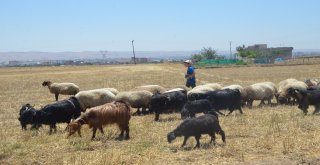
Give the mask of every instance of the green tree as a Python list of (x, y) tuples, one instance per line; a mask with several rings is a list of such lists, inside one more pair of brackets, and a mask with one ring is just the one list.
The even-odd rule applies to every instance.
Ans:
[(204, 57), (200, 54), (194, 54), (192, 55), (191, 56), (191, 60), (194, 62), (198, 62), (202, 60), (203, 58)]
[(238, 53), (239, 56), (243, 58), (254, 58), (258, 57), (261, 53), (254, 51), (250, 50), (246, 50), (246, 49), (245, 45), (240, 46), (236, 47), (236, 49)]
[(209, 60), (213, 59), (217, 59), (218, 57), (216, 50), (215, 50), (210, 47), (206, 48), (203, 48), (199, 53), (191, 55), (191, 59), (195, 62), (198, 62), (204, 59)]
[(216, 59), (218, 56), (216, 50), (215, 50), (210, 47), (206, 48), (203, 48), (200, 53), (200, 55), (202, 55), (204, 59), (209, 59), (207, 60)]

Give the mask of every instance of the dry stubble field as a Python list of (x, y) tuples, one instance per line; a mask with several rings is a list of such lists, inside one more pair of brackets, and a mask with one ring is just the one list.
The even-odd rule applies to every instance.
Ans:
[[(119, 132), (116, 126), (105, 127), (105, 136), (98, 133), (95, 141), (90, 141), (91, 133), (87, 126), (83, 127), (82, 139), (76, 135), (69, 138), (64, 130), (66, 124), (58, 124), (58, 132), (52, 135), (47, 134), (49, 129), (46, 125), (38, 131), (22, 131), (18, 121), (18, 112), (22, 104), (27, 103), (34, 104), (36, 108), (54, 102), (54, 96), (50, 94), (48, 89), (41, 86), (42, 81), (47, 80), (58, 82), (73, 82), (79, 85), (82, 90), (106, 87), (114, 87), (121, 91), (128, 90), (136, 86), (148, 84), (159, 84), (169, 89), (184, 84), (184, 76), (185, 68), (180, 64), (160, 64), (156, 65), (136, 65), (92, 66), (66, 67), (0, 68), (0, 126), (0, 164), (239, 164), (275, 164), (319, 163), (320, 153), (320, 116), (303, 115), (297, 107), (284, 106), (255, 108), (251, 110), (244, 108), (244, 116), (237, 112), (227, 117), (220, 117), (220, 123), (226, 134), (227, 145), (222, 146), (221, 136), (217, 135), (217, 146), (208, 144), (210, 140), (207, 134), (201, 137), (201, 149), (191, 149), (195, 144), (195, 140), (190, 138), (185, 148), (180, 148), (183, 138), (177, 138), (171, 145), (166, 142), (166, 134), (177, 126), (181, 121), (178, 114), (160, 115), (161, 122), (153, 122), (154, 115), (140, 116), (133, 116), (130, 122), (131, 139), (127, 141), (119, 141), (115, 140)], [(276, 83), (287, 78), (301, 79), (319, 77), (320, 65), (300, 65), (298, 66), (252, 67), (218, 68), (206, 69), (197, 69), (198, 85), (210, 82), (216, 82), (224, 85), (237, 84), (244, 86), (257, 82), (270, 81)], [(310, 107), (309, 114), (314, 108)], [(68, 99), (68, 96), (59, 97)]]

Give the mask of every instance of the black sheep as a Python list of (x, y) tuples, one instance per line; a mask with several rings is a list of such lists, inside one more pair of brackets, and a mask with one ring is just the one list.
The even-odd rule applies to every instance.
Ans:
[(210, 114), (205, 114), (205, 115), (194, 118), (184, 120), (175, 130), (169, 133), (168, 132), (167, 139), (170, 144), (175, 138), (180, 136), (184, 136), (184, 140), (182, 145), (181, 148), (185, 145), (187, 140), (190, 136), (194, 136), (197, 142), (196, 146), (194, 147), (200, 147), (200, 143), (199, 140), (201, 136), (201, 134), (208, 134), (212, 137), (210, 143), (214, 142), (215, 144), (215, 133), (217, 133), (221, 135), (222, 136), (222, 140), (225, 144), (225, 134), (223, 130), (221, 128), (217, 116)]
[(36, 110), (27, 110), (21, 115), (19, 120), (23, 123), (42, 124), (50, 125), (50, 134), (52, 133), (52, 129), (56, 130), (56, 123), (69, 123), (72, 118), (76, 118), (80, 116), (81, 112), (80, 104), (76, 98), (72, 96), (68, 100), (64, 100), (60, 101), (50, 104), (47, 105), (40, 110), (34, 111)]
[(201, 99), (201, 100), (188, 101), (183, 107), (181, 111), (181, 119), (184, 119), (190, 117), (195, 117), (195, 114), (198, 113), (208, 113), (208, 111), (214, 111), (211, 104), (209, 100), (205, 99)]
[(171, 92), (159, 94), (156, 94), (151, 97), (149, 112), (155, 112), (155, 121), (157, 121), (159, 120), (159, 116), (161, 113), (176, 112), (181, 112), (181, 110), (184, 105), (187, 101), (187, 95), (184, 93), (180, 91), (175, 91)]

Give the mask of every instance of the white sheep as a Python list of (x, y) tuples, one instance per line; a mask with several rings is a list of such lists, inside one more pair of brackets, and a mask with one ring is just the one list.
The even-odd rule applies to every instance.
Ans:
[(180, 88), (175, 88), (168, 90), (162, 93), (168, 93), (177, 91), (181, 91), (186, 94), (187, 94), (187, 90), (179, 87)]
[(197, 86), (197, 89), (196, 87), (187, 92), (187, 95), (189, 99), (190, 95), (197, 94), (201, 94), (206, 93), (211, 91), (215, 91), (210, 87), (206, 86)]
[(116, 89), (114, 88), (104, 88), (102, 89), (106, 89), (113, 93), (115, 95), (116, 95), (120, 92)]
[(279, 86), (278, 90), (279, 88), (277, 95), (276, 93), (276, 98), (278, 103), (283, 104), (291, 103), (291, 99), (287, 92), (288, 92), (288, 89), (291, 88), (302, 90), (306, 90), (308, 86), (307, 85), (305, 82), (296, 80), (297, 79), (287, 79), (282, 81), (281, 81), (278, 86)]
[(220, 84), (216, 83), (208, 83), (210, 84), (200, 85), (195, 87), (189, 91), (188, 91), (187, 95), (189, 99), (190, 95), (197, 94), (201, 94), (212, 91), (220, 89), (222, 89), (222, 86)]
[(222, 89), (232, 89), (233, 90), (238, 89), (239, 90), (241, 95), (242, 95), (243, 89), (244, 88), (240, 85), (236, 84), (232, 85), (231, 85), (223, 87)]
[(145, 90), (151, 92), (152, 94), (161, 93), (165, 92), (167, 90), (163, 87), (158, 85), (145, 85), (143, 86), (139, 86), (132, 89), (131, 91), (138, 91)]
[(297, 82), (299, 80), (292, 78), (290, 78), (279, 82), (278, 85), (278, 92), (284, 91), (283, 90), (283, 88), (288, 84), (293, 82)]
[(95, 89), (91, 90), (81, 91), (75, 95), (79, 102), (81, 107), (82, 112), (86, 111), (86, 109), (97, 106), (102, 105), (106, 103), (111, 103), (109, 102), (115, 101), (115, 96), (110, 90), (104, 88), (100, 89)]
[(222, 89), (234, 89), (232, 90), (237, 89), (241, 92), (242, 89), (243, 91), (243, 87), (241, 85), (235, 84), (233, 85), (231, 85), (223, 87)]
[(264, 101), (267, 100), (269, 105), (270, 103), (271, 105), (271, 101), (277, 90), (272, 82), (261, 82), (263, 83), (259, 83), (253, 84), (244, 88), (243, 87), (242, 95), (241, 95), (244, 102), (247, 102), (248, 107), (251, 108), (252, 108), (252, 104), (254, 100), (261, 100), (260, 105), (264, 104)]
[(215, 90), (222, 89), (222, 85), (217, 83), (208, 83), (206, 84), (197, 86), (192, 89), (194, 89), (206, 87), (212, 88), (210, 89)]
[(117, 94), (115, 100), (118, 101), (122, 101), (126, 102), (130, 104), (132, 108), (137, 108), (137, 112), (133, 113), (136, 114), (140, 114), (140, 108), (142, 108), (142, 112), (145, 113), (147, 108), (149, 108), (150, 103), (152, 95), (154, 94), (150, 92), (145, 90), (140, 90), (136, 91), (129, 91), (121, 92)]
[(78, 93), (79, 91), (79, 87), (73, 83), (53, 83), (50, 81), (44, 81), (42, 84), (43, 87), (48, 86), (50, 93), (55, 94), (55, 98), (57, 102), (58, 100), (58, 98), (59, 94), (66, 95), (74, 95)]

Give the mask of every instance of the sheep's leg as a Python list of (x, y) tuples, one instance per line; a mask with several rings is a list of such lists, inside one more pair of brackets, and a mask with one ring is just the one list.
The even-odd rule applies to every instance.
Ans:
[(264, 100), (261, 100), (259, 105), (258, 106), (258, 107), (262, 107), (264, 104), (265, 106), (265, 104)]
[(240, 105), (237, 109), (239, 110), (242, 115), (243, 113), (243, 112), (241, 107)]
[(80, 137), (82, 137), (81, 134), (81, 130), (79, 128), (78, 131), (77, 131)]
[(53, 134), (52, 133), (53, 128), (54, 130), (55, 124), (50, 124), (50, 127), (49, 134)]
[(180, 146), (183, 147), (187, 144), (186, 143), (187, 139), (188, 141), (189, 136), (184, 136), (184, 140), (182, 145)]
[(249, 99), (247, 103), (248, 104), (248, 108), (251, 109), (252, 109), (253, 101), (252, 99)]
[(132, 114), (132, 115), (136, 116), (134, 115), (140, 115), (140, 108), (137, 108), (137, 111)]
[(219, 125), (218, 131), (219, 129), (218, 134), (220, 134), (222, 138), (222, 140), (225, 144), (226, 141), (225, 140), (225, 134), (223, 130), (222, 130), (220, 126)]
[(196, 135), (195, 138), (197, 143), (195, 147), (193, 148), (199, 148), (200, 147), (200, 143), (199, 140), (201, 136), (201, 133), (200, 135)]
[(121, 133), (119, 134), (119, 138), (123, 138), (124, 132), (124, 130), (121, 126)]
[(159, 120), (159, 116), (160, 114), (159, 113), (155, 113), (155, 121), (158, 121)]
[(142, 113), (143, 115), (147, 114), (146, 108), (144, 106), (142, 109)]
[(93, 132), (91, 140), (93, 140), (95, 137), (97, 129), (96, 127), (93, 127)]
[(226, 115), (224, 114), (218, 110), (216, 112), (221, 115), (224, 116)]
[(314, 109), (313, 115), (319, 112), (320, 108), (320, 105), (318, 104), (316, 105), (315, 106), (315, 111)]
[(54, 133), (56, 133), (57, 129), (56, 128), (56, 124), (53, 124)]
[(215, 143), (215, 139), (216, 139), (214, 131), (213, 133), (210, 133), (211, 139), (210, 143), (216, 144)]
[(127, 124), (125, 128), (126, 134), (125, 138), (126, 140), (130, 139), (129, 132), (129, 125)]
[(55, 96), (56, 101), (58, 101), (58, 99), (59, 93), (56, 93)]
[(102, 126), (100, 127), (99, 128), (99, 129), (101, 133), (101, 134), (105, 134), (104, 133)]
[(225, 116), (228, 116), (234, 111), (229, 109), (229, 113)]
[[(30, 129), (32, 130), (33, 129), (37, 129), (37, 124), (35, 123), (33, 124), (32, 125)], [(26, 130), (26, 127), (25, 128)]]
[(268, 99), (268, 104), (271, 105), (271, 99)]

